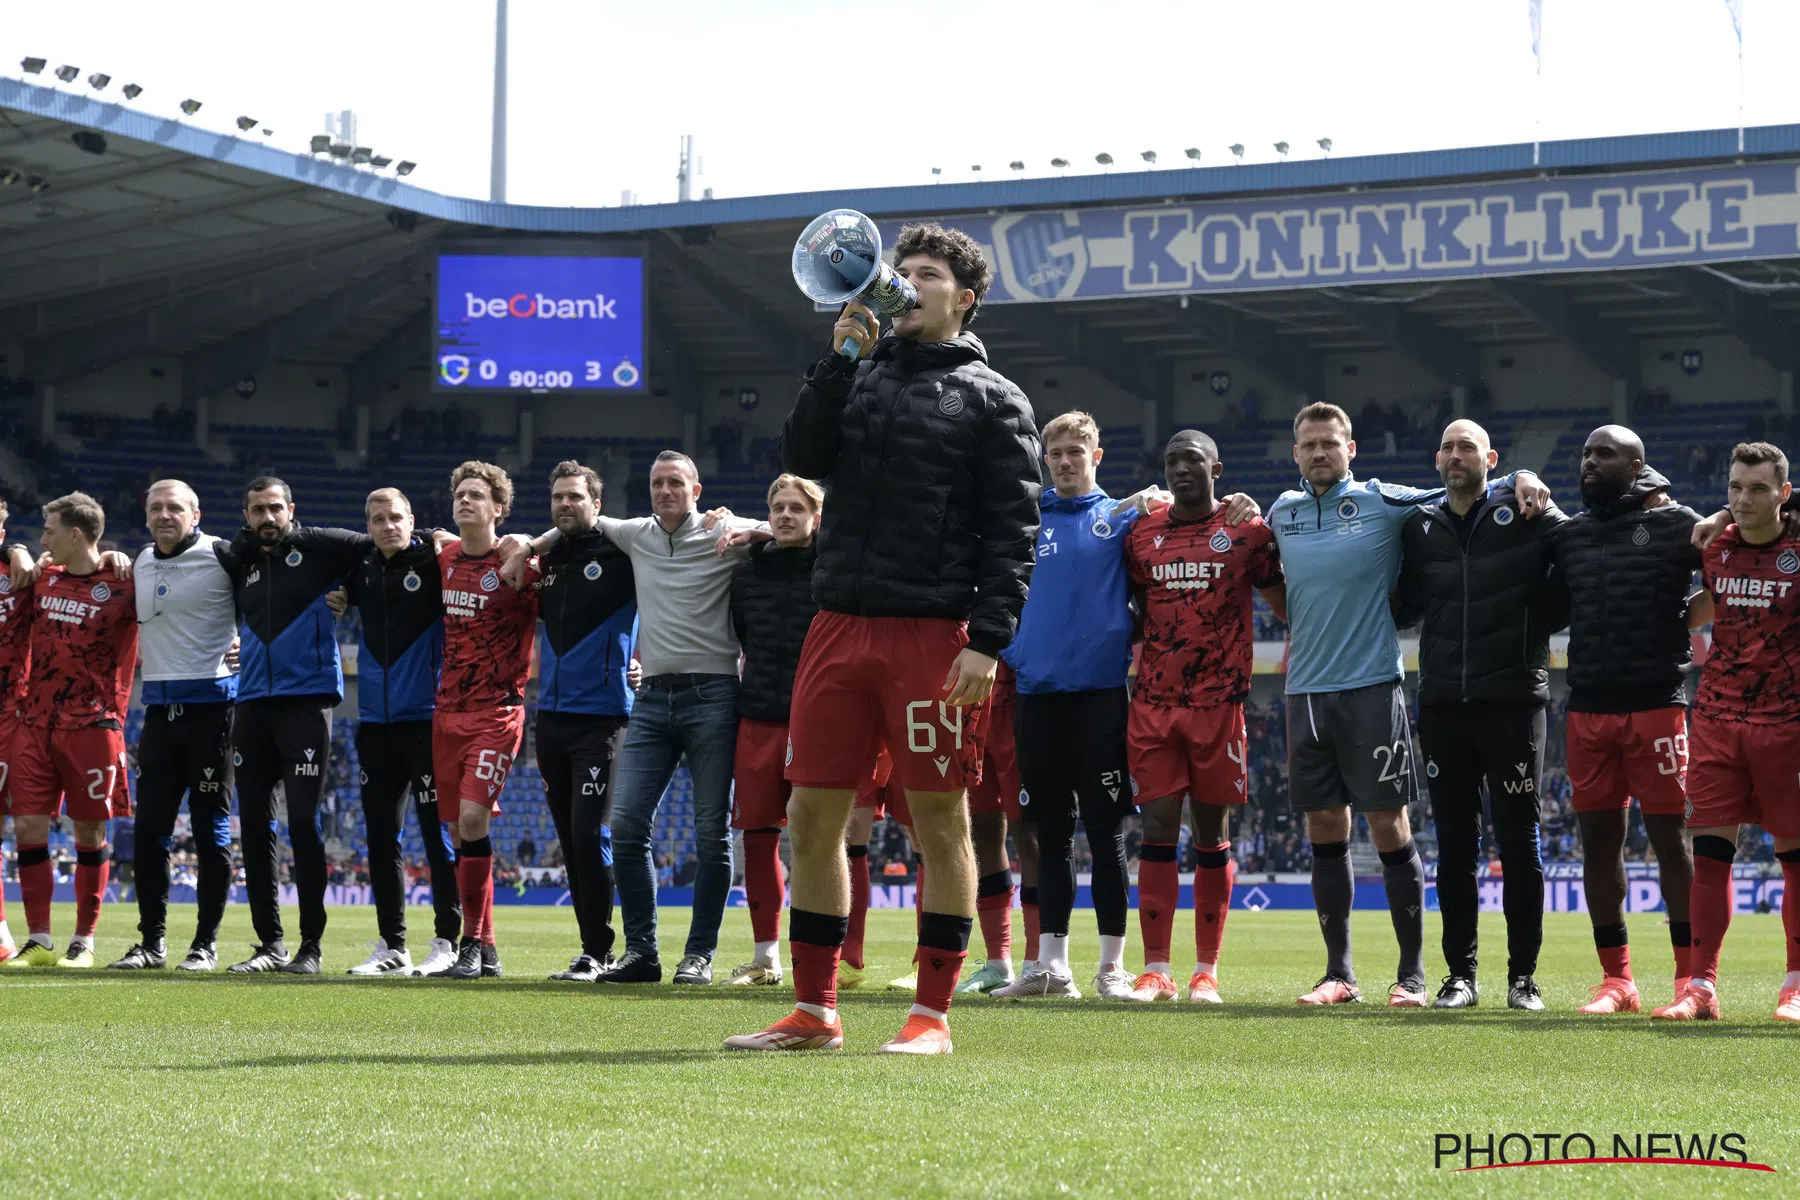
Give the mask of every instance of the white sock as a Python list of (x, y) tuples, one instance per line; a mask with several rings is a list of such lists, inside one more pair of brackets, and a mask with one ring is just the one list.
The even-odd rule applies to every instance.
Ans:
[(1205, 963), (1196, 961), (1195, 973), (1202, 973), (1210, 975), (1217, 979), (1217, 963)]
[(805, 1012), (829, 1024), (838, 1023), (837, 1011), (831, 1007), (802, 1002), (795, 1005), (799, 1011)]
[(934, 1018), (940, 1021), (947, 1021), (947, 1013), (934, 1010), (920, 1004), (914, 1003), (909, 1010), (909, 1015), (922, 1015)]
[(1039, 968), (1053, 974), (1062, 975), (1070, 974), (1070, 967), (1068, 961), (1068, 935), (1040, 932), (1037, 961)]
[(758, 964), (768, 966), (779, 966), (779, 961), (777, 955), (779, 944), (778, 940), (760, 941), (755, 943), (754, 954), (754, 961)]
[(12, 947), (14, 944), (11, 932), (5, 920), (0, 920), (0, 946)]
[(1787, 973), (1784, 979), (1783, 988), (1800, 988), (1800, 971), (1793, 971)]
[(988, 958), (985, 964), (986, 968), (1010, 975), (1012, 970), (1010, 958), (1002, 959)]
[(1145, 967), (1145, 973), (1150, 974), (1157, 974), (1170, 975), (1172, 968), (1172, 964), (1168, 962), (1146, 962)]
[(1111, 970), (1122, 970), (1123, 966), (1126, 937), (1122, 935), (1115, 936), (1101, 934), (1099, 938), (1100, 952), (1100, 972)]
[(1710, 993), (1716, 991), (1715, 985), (1711, 982), (1696, 977), (1689, 980), (1689, 986), (1692, 987), (1702, 989)]
[(71, 948), (91, 948), (90, 939), (79, 935), (71, 937), (69, 944)]
[(1041, 963), (1036, 959), (1029, 959), (1022, 962), (1020, 973), (1022, 975), (1028, 974), (1035, 970), (1039, 969)]

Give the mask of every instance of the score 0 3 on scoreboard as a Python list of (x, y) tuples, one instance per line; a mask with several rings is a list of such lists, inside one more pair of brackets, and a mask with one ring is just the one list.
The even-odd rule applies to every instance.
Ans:
[(643, 259), (639, 253), (457, 253), (446, 250), (438, 257), (434, 391), (623, 391), (643, 389), (645, 344)]

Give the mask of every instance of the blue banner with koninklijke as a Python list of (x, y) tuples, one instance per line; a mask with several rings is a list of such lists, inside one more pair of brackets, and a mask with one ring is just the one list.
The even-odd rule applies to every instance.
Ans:
[[(985, 303), (1056, 301), (1447, 279), (1787, 257), (1800, 253), (1800, 164), (1792, 161), (1460, 184), (1422, 188), (934, 217), (982, 242), (996, 269)], [(881, 221), (883, 243), (891, 247), (905, 221)]]
[[(1249, 910), (1314, 910), (1310, 881), (1302, 874), (1265, 876), (1239, 875), (1233, 893), (1233, 908)], [(1733, 908), (1740, 913), (1779, 910), (1784, 890), (1782, 875), (1749, 864), (1734, 867)], [(1555, 863), (1546, 865), (1545, 912), (1587, 912), (1578, 863)], [(1655, 866), (1628, 865), (1627, 912), (1661, 912), (1666, 910)], [(496, 905), (569, 905), (569, 891), (560, 886), (501, 887), (495, 890)], [(870, 908), (913, 909), (916, 899), (912, 883), (896, 882), (871, 886)], [(324, 902), (335, 907), (372, 905), (372, 889), (359, 883), (328, 886)], [(1355, 894), (1356, 908), (1386, 911), (1386, 890), (1379, 877), (1358, 878)], [(1500, 912), (1504, 884), (1499, 874), (1483, 875), (1478, 884), (1481, 911)], [(691, 887), (659, 887), (658, 905), (678, 907), (692, 905)], [(110, 904), (133, 902), (131, 885), (110, 884), (105, 901)], [(171, 888), (170, 902), (186, 905), (196, 900), (193, 886), (178, 883)], [(409, 887), (407, 903), (414, 906), (429, 906), (431, 899), (428, 886)], [(72, 881), (58, 880), (53, 900), (72, 904), (76, 898)], [(1179, 907), (1192, 908), (1191, 875), (1183, 875)], [(1438, 909), (1433, 874), (1428, 866), (1426, 898), (1428, 909)], [(1092, 907), (1090, 888), (1084, 883), (1077, 887), (1076, 907)], [(299, 902), (292, 884), (281, 888), (281, 904), (292, 906)], [(244, 887), (236, 885), (230, 891), (231, 904), (247, 903)], [(16, 882), (3, 886), (7, 903), (20, 902)], [(746, 904), (742, 887), (731, 890), (729, 902), (733, 907)], [(1130, 902), (1137, 905), (1135, 887)]]

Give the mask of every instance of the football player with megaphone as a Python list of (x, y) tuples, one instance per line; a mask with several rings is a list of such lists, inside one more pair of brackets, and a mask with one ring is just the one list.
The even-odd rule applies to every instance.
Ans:
[(966, 790), (980, 775), (986, 702), (1025, 601), (1039, 517), (1039, 441), (1031, 406), (1020, 389), (989, 366), (982, 342), (967, 329), (990, 282), (990, 269), (973, 237), (934, 224), (904, 228), (895, 247), (893, 273), (910, 285), (914, 299), (883, 335), (874, 306), (846, 302), (826, 352), (809, 372), (783, 432), (784, 469), (828, 484), (833, 513), (820, 529), (813, 589), (821, 608), (808, 633), (793, 690), (787, 775), (794, 788), (788, 811), (792, 855), (790, 936), (797, 1008), (767, 1030), (726, 1040), (736, 1049), (838, 1049), (844, 1043), (836, 1003), (836, 974), (851, 903), (843, 838), (858, 784), (880, 747), (888, 749), (911, 809), (917, 848), (929, 863), (919, 921), (917, 994), (904, 1028), (880, 1049), (900, 1053), (950, 1053), (947, 1014), (971, 933), (977, 898)]

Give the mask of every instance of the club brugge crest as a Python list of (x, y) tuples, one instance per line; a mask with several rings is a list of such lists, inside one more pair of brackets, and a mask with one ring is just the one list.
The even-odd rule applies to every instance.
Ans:
[(1212, 535), (1209, 541), (1209, 548), (1216, 553), (1225, 553), (1229, 551), (1232, 545), (1231, 538), (1222, 529)]
[(1503, 527), (1511, 524), (1514, 518), (1514, 511), (1511, 507), (1503, 505), (1495, 509), (1493, 520), (1495, 524)]
[(1800, 557), (1791, 549), (1786, 549), (1776, 559), (1776, 568), (1784, 574), (1793, 574), (1800, 569)]
[(951, 389), (944, 392), (938, 404), (938, 410), (943, 416), (954, 417), (960, 415), (965, 408), (965, 400), (961, 390)]
[(493, 569), (489, 569), (480, 579), (479, 586), (485, 592), (495, 592), (500, 585), (499, 577)]
[(1434, 760), (1427, 759), (1426, 772), (1428, 778), (1437, 778), (1439, 774), (1439, 769)]
[(155, 590), (156, 597), (160, 599), (168, 597), (169, 591), (169, 585), (165, 582), (159, 582)]
[(284, 561), (290, 567), (296, 567), (300, 565), (303, 560), (302, 554), (297, 548), (289, 552)]
[(409, 570), (402, 581), (403, 588), (408, 592), (418, 592), (422, 586), (422, 579), (415, 570)]
[(1080, 231), (1080, 218), (1075, 212), (1034, 212), (1003, 215), (992, 224), (991, 235), (1002, 284), (1018, 299), (1060, 300), (1075, 296), (1089, 266), (1087, 245)]
[(109, 599), (112, 594), (108, 585), (102, 581), (93, 585), (90, 591), (91, 598), (97, 603), (103, 603)]
[(233, 760), (234, 766), (241, 767), (243, 763), (241, 752), (234, 751), (233, 756)]
[(1631, 539), (1634, 544), (1640, 547), (1648, 545), (1650, 541), (1650, 534), (1647, 527), (1640, 523), (1634, 528)]
[(1139, 794), (1139, 785), (1134, 775), (1130, 779), (1131, 794), (1135, 799)]
[(1356, 501), (1351, 498), (1344, 498), (1338, 505), (1336, 511), (1340, 519), (1347, 521), (1356, 519), (1360, 510)]
[(1028, 808), (1030, 803), (1029, 792), (1022, 787), (1019, 794), (1019, 802), (1021, 809)]
[(586, 579), (590, 581), (598, 580), (602, 574), (602, 566), (596, 561), (590, 561), (583, 569), (583, 574)]
[(5, 595), (10, 593), (12, 589), (12, 583), (9, 575), (0, 574), (0, 595)]
[(1110, 523), (1104, 517), (1100, 517), (1093, 523), (1092, 532), (1095, 537), (1103, 539), (1110, 537), (1112, 530)]

